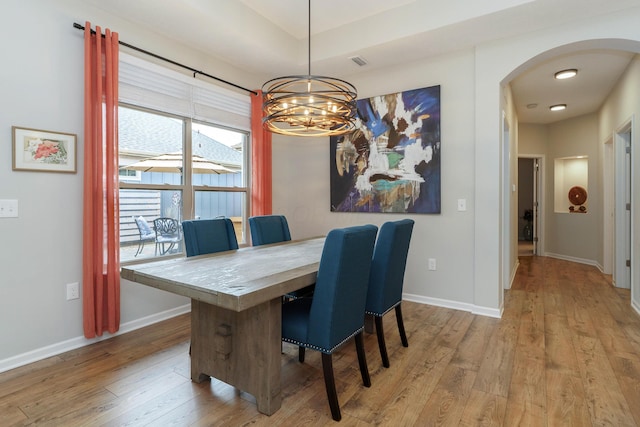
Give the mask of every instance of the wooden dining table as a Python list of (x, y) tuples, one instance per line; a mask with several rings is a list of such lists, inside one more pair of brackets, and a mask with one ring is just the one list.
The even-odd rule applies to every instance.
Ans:
[(320, 259), (324, 245), (324, 237), (280, 243), (192, 257), (164, 260), (121, 267), (121, 278), (191, 298), (191, 379), (198, 383), (214, 377), (254, 396), (260, 413), (271, 415), (281, 407), (281, 307), (283, 295), (315, 283)]

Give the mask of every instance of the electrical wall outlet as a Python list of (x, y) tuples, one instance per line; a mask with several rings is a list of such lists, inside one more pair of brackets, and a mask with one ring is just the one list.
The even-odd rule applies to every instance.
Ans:
[(14, 217), (18, 217), (18, 200), (0, 200), (0, 217), (6, 217), (4, 218)]
[(66, 298), (67, 300), (71, 300), (78, 299), (79, 297), (79, 283), (77, 282), (73, 282), (75, 283), (70, 283), (66, 285)]
[(432, 258), (429, 258), (428, 261), (428, 270), (436, 271), (436, 259)]

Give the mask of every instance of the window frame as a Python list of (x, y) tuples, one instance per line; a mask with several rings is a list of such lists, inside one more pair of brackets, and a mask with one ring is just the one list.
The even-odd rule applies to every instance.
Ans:
[[(240, 247), (247, 246), (247, 238), (249, 231), (248, 219), (250, 210), (251, 190), (251, 172), (250, 151), (251, 135), (249, 131), (205, 120), (192, 118), (120, 101), (118, 106), (179, 120), (183, 122), (182, 149), (183, 155), (183, 163), (182, 184), (146, 184), (139, 182), (124, 182), (119, 175), (119, 190), (145, 190), (168, 191), (180, 191), (182, 195), (181, 216), (183, 220), (195, 219), (195, 191), (232, 193), (239, 192), (245, 194), (242, 212), (242, 232), (246, 240), (238, 242)], [(192, 158), (192, 127), (193, 123), (219, 128), (239, 133), (244, 135), (242, 154), (243, 167), (242, 172), (243, 187), (227, 187), (200, 185), (192, 185), (192, 164), (184, 160)], [(184, 256), (184, 249), (180, 253), (147, 257), (131, 260), (121, 261), (121, 266)]]

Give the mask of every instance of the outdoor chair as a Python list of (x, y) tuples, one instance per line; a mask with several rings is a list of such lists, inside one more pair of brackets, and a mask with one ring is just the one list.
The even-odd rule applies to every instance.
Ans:
[(335, 383), (332, 361), (332, 354), (351, 338), (355, 339), (358, 361), (363, 383), (366, 387), (370, 387), (371, 383), (366, 361), (363, 336), (366, 298), (370, 269), (377, 230), (375, 225), (365, 225), (331, 230), (326, 238), (321, 258), (313, 297), (295, 299), (282, 305), (282, 340), (299, 346), (299, 360), (303, 363), (305, 347), (322, 352), (322, 362), (326, 391), (333, 419), (339, 421), (341, 416)]
[(162, 217), (154, 220), (154, 224), (156, 245), (156, 249), (155, 254), (158, 255), (158, 251), (162, 255), (169, 253), (175, 246), (178, 243), (182, 240), (182, 235), (180, 223), (177, 219)]
[(398, 221), (384, 223), (380, 229), (374, 252), (369, 279), (369, 286), (367, 296), (365, 313), (374, 317), (376, 331), (383, 367), (389, 368), (389, 361), (386, 349), (382, 319), (385, 314), (394, 308), (400, 336), (403, 347), (409, 347), (404, 327), (401, 308), (403, 285), (406, 263), (414, 222), (411, 218)]
[(138, 217), (133, 217), (133, 219), (136, 224), (138, 229), (139, 235), (138, 247), (134, 256), (137, 257), (142, 251), (146, 242), (155, 241), (156, 236), (155, 232), (148, 223), (142, 215)]

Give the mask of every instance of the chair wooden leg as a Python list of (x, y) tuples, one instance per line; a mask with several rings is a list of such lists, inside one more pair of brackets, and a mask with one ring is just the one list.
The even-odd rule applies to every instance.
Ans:
[(356, 348), (357, 352), (359, 365), (363, 382), (366, 387), (371, 387), (371, 382), (367, 365), (366, 358), (366, 354), (364, 349), (364, 345), (363, 332), (359, 332), (355, 337)]
[(336, 421), (341, 421), (341, 416), (337, 394), (335, 384), (332, 362), (332, 354), (322, 353), (322, 359), (323, 371), (327, 395), (332, 415), (332, 418)]
[(301, 346), (299, 346), (299, 362), (302, 363), (304, 362), (305, 358), (305, 347)]
[(396, 317), (400, 335), (402, 343), (404, 347), (408, 347), (408, 342), (404, 327), (402, 313), (400, 304), (398, 304), (395, 308)]
[(388, 355), (386, 349), (386, 345), (384, 335), (383, 322), (381, 316), (375, 316), (375, 324), (378, 343), (382, 361), (384, 367), (387, 368), (390, 366)]

